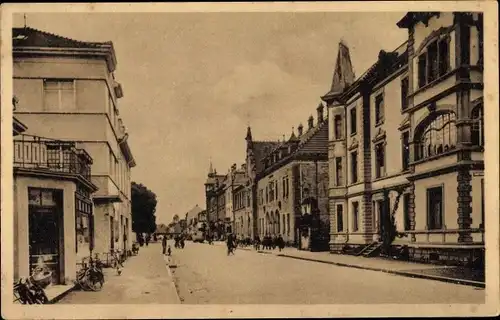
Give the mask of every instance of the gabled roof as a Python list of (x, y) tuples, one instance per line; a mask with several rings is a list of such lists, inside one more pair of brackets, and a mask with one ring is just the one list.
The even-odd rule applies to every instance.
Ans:
[(355, 76), (350, 56), (349, 49), (346, 44), (342, 40), (339, 44), (338, 54), (337, 58), (330, 91), (326, 94), (325, 94), (324, 98), (333, 97), (340, 94), (355, 81)]
[(262, 161), (272, 150), (281, 144), (281, 142), (259, 141), (254, 141), (253, 144), (253, 149), (255, 160), (256, 169), (256, 173), (258, 174), (264, 170), (264, 165)]
[(28, 27), (24, 28), (13, 28), (13, 45), (16, 46), (43, 47), (75, 48), (100, 48), (100, 47), (112, 45), (112, 42), (94, 42), (80, 41), (43, 31)]
[[(283, 147), (289, 148), (288, 146), (298, 146), (292, 150), (291, 154), (287, 154), (287, 155), (270, 166), (262, 170), (262, 174), (267, 174), (275, 170), (289, 162), (295, 159), (313, 158), (321, 160), (327, 160), (328, 154), (328, 119), (325, 119), (321, 122), (296, 139), (300, 141), (297, 145), (297, 140), (288, 139), (289, 140), (281, 144), (270, 153), (262, 160), (267, 160), (275, 153), (280, 151), (278, 150)], [(263, 162), (264, 167), (264, 161)]]
[[(26, 54), (24, 55), (43, 54), (48, 54), (52, 55), (61, 54), (66, 54), (70, 52), (75, 55), (98, 55), (105, 56), (109, 72), (113, 72), (115, 70), (117, 63), (114, 47), (112, 41), (100, 42), (96, 42), (80, 41), (39, 30), (29, 27), (13, 28), (13, 51), (15, 55)], [(50, 51), (50, 49), (59, 49), (55, 50)]]
[(187, 218), (185, 219), (189, 220), (195, 218), (197, 218), (199, 213), (203, 211), (197, 204), (196, 206), (192, 208), (192, 209), (187, 212)]
[(316, 155), (321, 154), (328, 155), (328, 119), (326, 119), (318, 125), (307, 132), (302, 136), (298, 147), (295, 153), (303, 155), (304, 154), (314, 154)]
[[(349, 86), (345, 88), (342, 94), (342, 100), (348, 100), (351, 96), (357, 92), (362, 84), (375, 84), (388, 76), (407, 63), (408, 59), (407, 42), (406, 40), (394, 50), (389, 52), (382, 50), (379, 53), (377, 61)], [(323, 101), (328, 101), (330, 97), (328, 94), (322, 97)]]

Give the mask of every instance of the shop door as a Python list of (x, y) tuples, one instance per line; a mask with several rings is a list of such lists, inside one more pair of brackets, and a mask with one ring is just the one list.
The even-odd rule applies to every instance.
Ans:
[(38, 189), (33, 189), (29, 188), (29, 241), (30, 273), (37, 267), (44, 267), (48, 269), (52, 272), (52, 284), (61, 284), (61, 264), (63, 261), (62, 255), (63, 241), (63, 231), (61, 230), (63, 225), (62, 196), (62, 192), (54, 190)]

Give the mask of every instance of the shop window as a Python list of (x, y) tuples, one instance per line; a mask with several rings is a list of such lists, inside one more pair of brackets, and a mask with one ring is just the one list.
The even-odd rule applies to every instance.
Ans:
[(433, 188), (427, 189), (427, 224), (428, 230), (439, 230), (443, 228), (443, 187), (435, 187)]

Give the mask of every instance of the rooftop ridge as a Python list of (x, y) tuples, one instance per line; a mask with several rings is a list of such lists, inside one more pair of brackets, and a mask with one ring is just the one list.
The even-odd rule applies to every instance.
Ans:
[(16, 28), (13, 28), (13, 30), (21, 31), (24, 30), (30, 30), (36, 32), (38, 32), (44, 35), (49, 36), (56, 37), (67, 41), (74, 42), (81, 44), (90, 45), (96, 46), (109, 45), (113, 42), (109, 41), (102, 42), (90, 41), (86, 41), (78, 40), (67, 37), (53, 33), (46, 31), (45, 31), (30, 27), (20, 27)]
[(312, 129), (313, 130), (304, 140), (300, 142), (296, 150), (296, 152), (300, 150), (303, 146), (315, 136), (328, 121), (328, 119), (324, 119), (323, 122), (319, 123), (317, 126)]

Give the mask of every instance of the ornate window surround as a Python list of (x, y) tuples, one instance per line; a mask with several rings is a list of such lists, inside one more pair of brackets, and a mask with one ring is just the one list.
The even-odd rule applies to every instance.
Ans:
[[(456, 127), (454, 130), (454, 134), (452, 137), (451, 128), (449, 128), (449, 142), (447, 151), (444, 149), (447, 144), (442, 145), (443, 149), (440, 151), (431, 149), (432, 152), (424, 152), (421, 145), (423, 142), (421, 141), (423, 136), (428, 132), (434, 130), (441, 133), (447, 126), (456, 124), (456, 113), (452, 110), (436, 110), (432, 107), (430, 113), (421, 120), (415, 128), (413, 135), (414, 161), (415, 162), (431, 159), (435, 156), (440, 156), (444, 155), (448, 152), (454, 150), (456, 146)], [(435, 121), (446, 115), (449, 117), (446, 122), (443, 118), (443, 124), (438, 128), (429, 128)], [(454, 144), (450, 143), (454, 141)], [(432, 143), (428, 145), (432, 145)]]
[[(417, 72), (417, 80), (415, 84), (415, 88), (413, 94), (417, 93), (424, 90), (429, 87), (441, 81), (451, 72), (451, 57), (450, 50), (452, 49), (450, 45), (451, 43), (451, 33), (454, 29), (454, 26), (447, 27), (442, 27), (437, 30), (435, 30), (424, 39), (418, 49), (415, 51), (414, 60), (417, 64), (413, 67)], [(437, 57), (438, 68), (436, 76), (432, 81), (428, 81), (428, 68), (429, 64), (427, 48), (433, 43), (437, 43)], [(439, 66), (440, 57), (439, 56), (439, 43), (442, 41), (446, 41), (448, 45), (448, 56), (446, 70), (444, 74), (440, 75)], [(419, 86), (418, 61), (422, 55), (425, 55), (426, 61), (425, 79), (425, 83), (421, 86)]]

